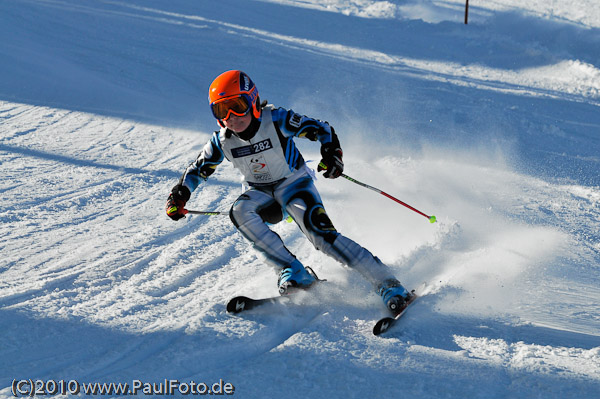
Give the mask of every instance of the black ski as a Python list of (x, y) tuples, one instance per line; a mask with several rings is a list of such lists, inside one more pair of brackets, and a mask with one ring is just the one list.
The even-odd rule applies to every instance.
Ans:
[(418, 297), (413, 290), (412, 292), (412, 296), (407, 303), (406, 307), (399, 313), (393, 317), (385, 317), (379, 320), (375, 325), (373, 329), (373, 335), (379, 335), (385, 332), (391, 328), (405, 313), (408, 308)]
[(237, 296), (229, 301), (226, 308), (228, 313), (236, 314), (245, 311), (250, 310), (263, 305), (273, 303), (279, 303), (290, 299), (286, 296), (277, 296), (265, 298), (257, 299), (253, 299), (248, 297), (242, 296)]
[(281, 303), (289, 300), (290, 296), (300, 292), (305, 292), (322, 282), (327, 281), (326, 279), (319, 279), (310, 267), (306, 267), (307, 271), (315, 277), (315, 281), (311, 286), (304, 288), (289, 287), (285, 292), (281, 292), (279, 296), (267, 297), (268, 298), (255, 299), (243, 296), (239, 296), (235, 297), (228, 302), (226, 309), (228, 313), (237, 314), (266, 304)]
[(308, 288), (303, 288), (303, 289), (292, 287), (288, 288), (287, 293), (271, 297), (256, 299), (243, 296), (239, 296), (235, 297), (229, 301), (226, 308), (228, 313), (236, 314), (267, 304), (284, 303), (290, 300), (294, 296), (299, 293), (311, 291), (310, 290), (317, 284), (328, 280), (318, 279), (315, 283)]

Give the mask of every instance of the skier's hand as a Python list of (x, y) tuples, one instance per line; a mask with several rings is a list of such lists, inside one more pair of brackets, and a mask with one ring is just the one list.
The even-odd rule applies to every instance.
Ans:
[(321, 148), (321, 152), (322, 158), (317, 169), (319, 171), (325, 170), (326, 171), (323, 176), (326, 178), (336, 178), (340, 176), (343, 172), (344, 165), (342, 159), (343, 153), (341, 148), (333, 143), (326, 143)]
[(185, 206), (191, 195), (190, 191), (187, 187), (177, 184), (179, 185), (174, 186), (171, 193), (168, 198), (166, 205), (166, 212), (169, 217), (174, 220), (178, 220), (185, 217), (186, 212), (185, 210)]

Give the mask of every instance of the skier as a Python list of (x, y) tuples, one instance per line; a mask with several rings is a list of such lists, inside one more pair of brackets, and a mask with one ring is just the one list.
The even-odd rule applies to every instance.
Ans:
[(185, 206), (193, 191), (214, 172), (215, 168), (226, 158), (241, 172), (249, 188), (233, 204), (230, 210), (230, 218), (236, 227), (279, 273), (278, 286), (280, 294), (284, 295), (292, 289), (306, 289), (318, 280), (311, 268), (305, 266), (288, 250), (279, 236), (267, 226), (277, 223), (289, 214), (314, 247), (362, 274), (374, 287), (389, 310), (395, 314), (403, 309), (411, 295), (392, 274), (389, 268), (367, 250), (337, 231), (328, 216), (304, 161), (292, 138), (299, 137), (320, 142), (321, 161), (317, 171), (324, 171), (324, 178), (338, 178), (343, 172), (342, 150), (336, 133), (328, 123), (259, 101), (258, 89), (248, 75), (236, 69), (220, 74), (209, 87), (209, 101), (211, 110), (221, 129), (215, 132), (195, 161), (187, 168), (169, 195), (166, 206), (167, 216), (176, 221), (186, 216)]

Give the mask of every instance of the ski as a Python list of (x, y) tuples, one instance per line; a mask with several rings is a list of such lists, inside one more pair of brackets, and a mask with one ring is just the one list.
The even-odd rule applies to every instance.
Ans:
[(235, 314), (240, 313), (244, 311), (250, 310), (263, 305), (267, 304), (276, 303), (280, 303), (285, 301), (290, 298), (286, 296), (277, 296), (265, 298), (255, 299), (244, 296), (238, 296), (231, 299), (228, 303), (226, 308), (227, 312)]
[(392, 317), (385, 317), (379, 320), (375, 325), (373, 329), (373, 334), (377, 336), (387, 331), (404, 315), (406, 311), (409, 307), (418, 297), (413, 289), (412, 293), (411, 291), (412, 297), (408, 301), (406, 307), (400, 312), (396, 315)]
[(243, 296), (238, 296), (231, 299), (228, 303), (226, 307), (227, 312), (235, 314), (255, 308), (266, 304), (283, 303), (289, 300), (289, 298), (295, 294), (308, 291), (320, 283), (327, 281), (326, 279), (319, 279), (310, 267), (305, 268), (315, 277), (315, 281), (311, 286), (304, 288), (289, 287), (286, 292), (282, 293), (278, 296), (256, 299)]
[[(294, 296), (300, 293), (308, 292), (317, 284), (313, 284), (310, 288), (300, 289), (301, 288), (290, 287), (286, 293), (276, 296), (257, 299), (251, 298), (244, 296), (237, 296), (231, 299), (227, 304), (226, 309), (228, 313), (236, 314), (262, 306), (267, 304), (286, 303)], [(326, 281), (328, 281), (319, 279), (315, 283), (320, 283)]]

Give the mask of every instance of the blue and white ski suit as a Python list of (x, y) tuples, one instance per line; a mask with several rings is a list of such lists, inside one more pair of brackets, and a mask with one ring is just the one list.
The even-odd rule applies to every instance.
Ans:
[(267, 105), (262, 110), (260, 126), (256, 134), (249, 140), (242, 140), (226, 128), (214, 133), (198, 157), (187, 169), (180, 180), (192, 193), (202, 181), (206, 179), (226, 157), (243, 175), (250, 188), (235, 201), (230, 210), (231, 219), (242, 235), (252, 243), (279, 272), (297, 259), (286, 247), (280, 237), (270, 229), (267, 223), (275, 223), (283, 219), (282, 208), (287, 212), (314, 246), (338, 261), (358, 271), (378, 289), (386, 281), (392, 280), (396, 281), (389, 268), (367, 250), (348, 238), (337, 232), (326, 213), (319, 194), (307, 169), (303, 158), (294, 143), (294, 137), (307, 138), (325, 144), (337, 139), (328, 123), (297, 114), (292, 111)]

